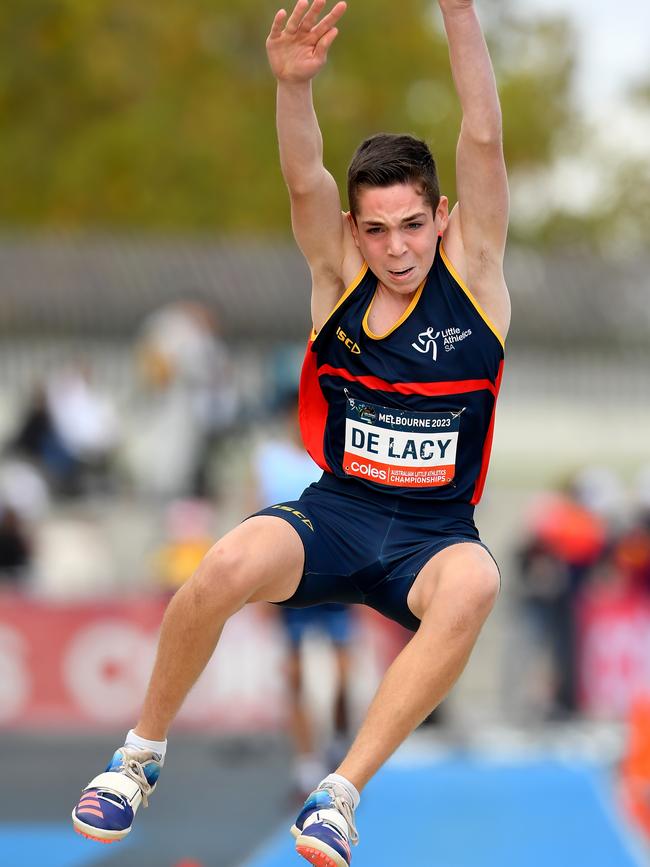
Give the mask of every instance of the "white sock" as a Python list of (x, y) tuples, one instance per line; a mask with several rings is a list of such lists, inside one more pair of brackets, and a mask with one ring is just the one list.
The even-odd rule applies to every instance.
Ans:
[(133, 730), (128, 730), (125, 741), (125, 745), (132, 746), (140, 750), (149, 750), (158, 754), (161, 755), (161, 761), (164, 760), (167, 744), (167, 740), (161, 741), (154, 741), (143, 738), (136, 734)]
[(344, 777), (335, 773), (331, 773), (318, 785), (328, 782), (333, 782), (343, 787), (347, 792), (351, 798), (354, 809), (356, 810), (360, 802), (360, 794), (354, 785)]

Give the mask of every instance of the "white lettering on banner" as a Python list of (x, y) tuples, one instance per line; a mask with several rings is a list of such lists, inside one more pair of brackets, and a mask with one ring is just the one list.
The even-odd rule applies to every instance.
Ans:
[(286, 707), (285, 680), (283, 675), (284, 657), (284, 646), (275, 631), (277, 624), (271, 619), (261, 617), (249, 606), (238, 613), (226, 623), (219, 641), (218, 649), (188, 696), (179, 714), (179, 720), (186, 722), (198, 722), (228, 716), (234, 724), (240, 725), (265, 715), (270, 719), (276, 717), (284, 722), (282, 709)]
[(582, 634), (580, 660), (580, 677), (585, 709), (591, 713), (610, 715), (621, 718), (627, 714), (633, 697), (650, 691), (650, 611), (633, 600), (627, 610), (596, 608)]
[[(116, 620), (103, 620), (82, 628), (69, 645), (62, 664), (65, 685), (84, 715), (105, 723), (118, 722), (135, 717), (140, 709), (154, 658), (157, 635), (143, 627)], [(215, 654), (187, 698), (179, 715), (183, 722), (196, 722), (229, 716), (233, 719), (261, 716), (263, 706), (282, 706), (282, 645), (256, 623), (256, 628), (251, 630), (251, 618), (240, 612), (225, 627), (219, 645), (219, 652)]]
[(83, 712), (91, 718), (106, 722), (120, 722), (127, 716), (135, 716), (140, 709), (155, 651), (156, 637), (142, 628), (123, 621), (104, 619), (79, 630), (68, 647), (62, 665), (65, 685)]
[(26, 643), (22, 635), (11, 626), (0, 624), (0, 722), (7, 722), (20, 715), (28, 700), (30, 689), (30, 678), (27, 660)]

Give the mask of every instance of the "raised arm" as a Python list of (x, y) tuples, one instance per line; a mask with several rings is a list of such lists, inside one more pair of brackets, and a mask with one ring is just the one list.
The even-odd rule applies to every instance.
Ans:
[(501, 110), (492, 66), (487, 47), (472, 0), (439, 0), (448, 40), (452, 73), (462, 109), (462, 123), (457, 149), (457, 180), (458, 203), (444, 238), (448, 254), (498, 329), (504, 336), (509, 324), (510, 307), (503, 274), (503, 264), (508, 222), (509, 198), (502, 142)]
[(336, 183), (323, 164), (323, 142), (313, 104), (311, 81), (326, 63), (328, 51), (338, 32), (335, 25), (347, 8), (345, 2), (338, 2), (329, 13), (320, 18), (327, 0), (298, 0), (290, 16), (282, 9), (276, 14), (266, 45), (270, 65), (277, 82), (277, 126), (281, 167), (290, 194), (292, 225), (295, 238), (309, 265), (312, 276), (312, 319), (318, 330), (335, 305), (343, 289), (344, 229), (340, 197)]

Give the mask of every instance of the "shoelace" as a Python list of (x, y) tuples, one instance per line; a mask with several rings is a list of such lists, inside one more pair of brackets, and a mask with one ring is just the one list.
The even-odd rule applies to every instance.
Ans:
[(359, 841), (359, 836), (355, 824), (353, 807), (345, 790), (333, 783), (326, 783), (318, 787), (320, 789), (326, 791), (331, 797), (336, 808), (343, 816), (348, 824), (350, 841), (353, 845), (357, 845)]
[(128, 777), (138, 784), (142, 793), (142, 802), (145, 809), (148, 805), (148, 797), (153, 790), (153, 786), (148, 782), (141, 762), (129, 756), (125, 750), (121, 748), (120, 752), (123, 758), (123, 763), (122, 772)]

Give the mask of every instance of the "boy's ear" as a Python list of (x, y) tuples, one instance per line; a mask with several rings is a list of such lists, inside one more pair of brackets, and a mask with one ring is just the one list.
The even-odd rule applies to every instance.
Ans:
[(347, 212), (346, 216), (352, 232), (353, 238), (357, 247), (359, 247), (359, 230), (355, 219), (351, 212)]
[(440, 196), (439, 202), (434, 215), (434, 220), (439, 233), (443, 233), (447, 227), (449, 216), (449, 204), (448, 197), (444, 196)]

